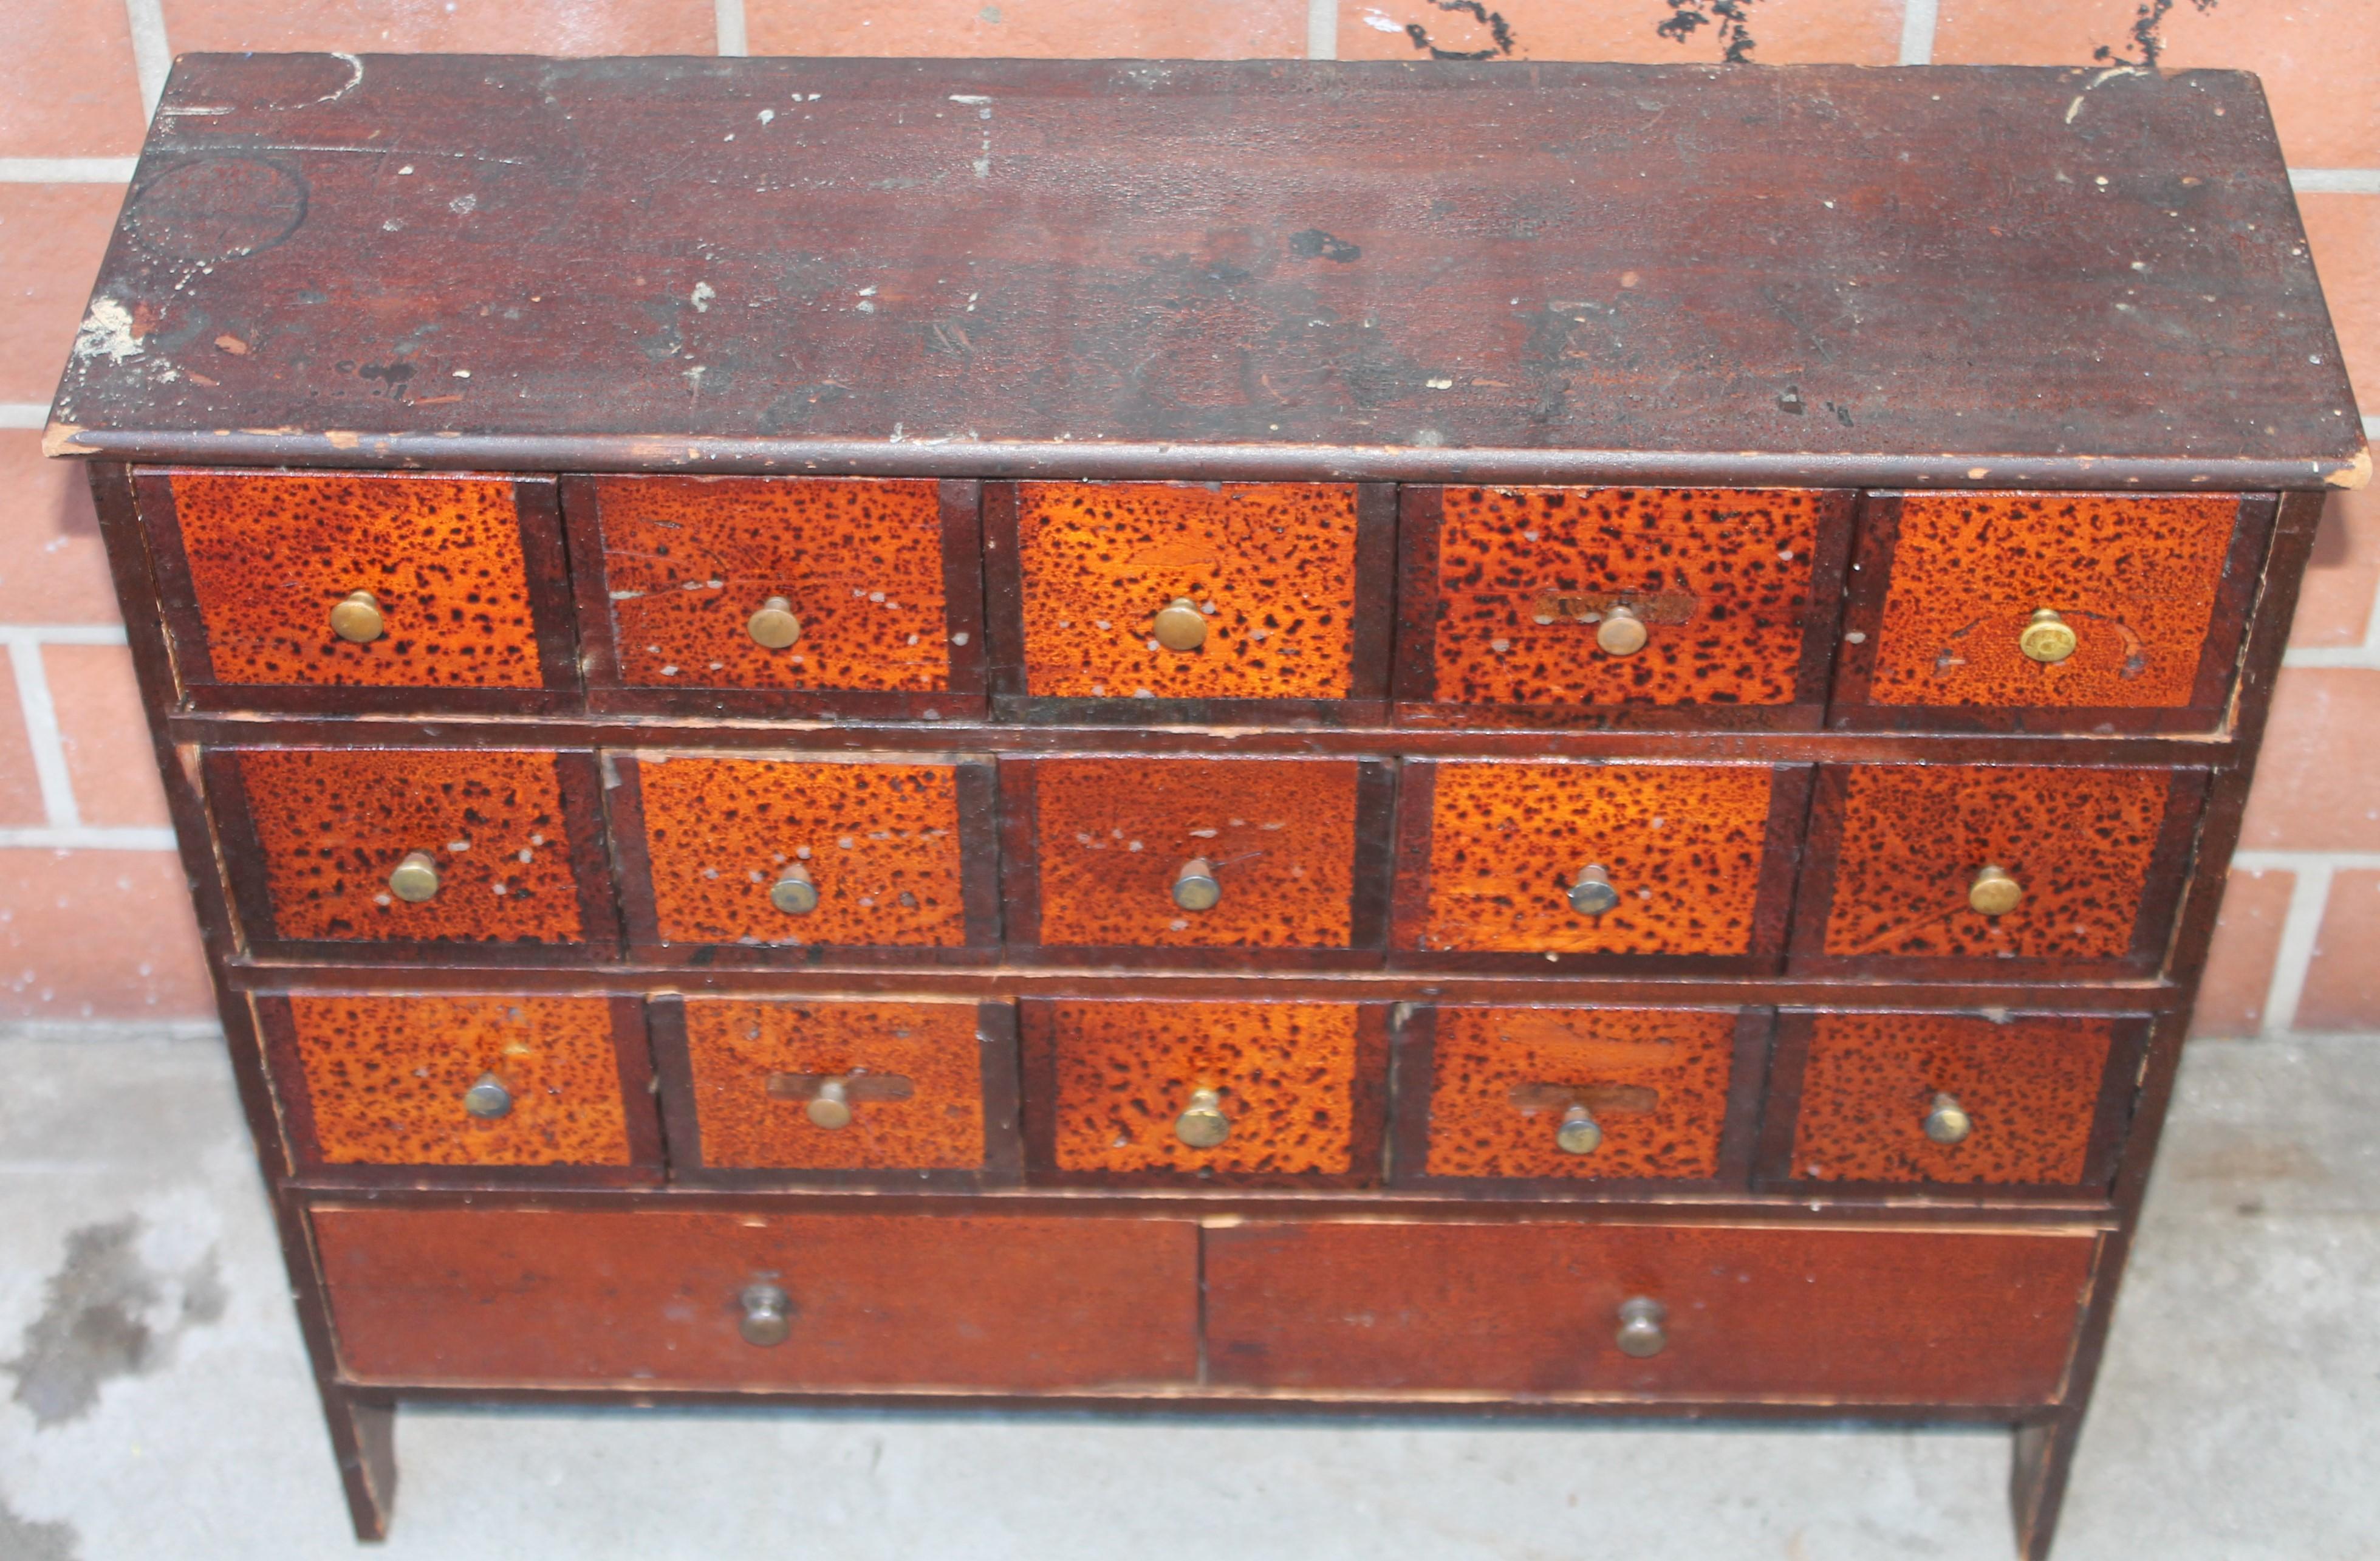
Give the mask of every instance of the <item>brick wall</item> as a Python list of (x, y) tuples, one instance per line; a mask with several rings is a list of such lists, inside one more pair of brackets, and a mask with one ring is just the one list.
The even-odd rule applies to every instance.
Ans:
[[(202, 1020), (209, 1011), (202, 965), (140, 726), (131, 673), (79, 468), (40, 459), (37, 432), (173, 50), (434, 50), (589, 55), (611, 53), (1418, 58), (1431, 52), (1546, 59), (1718, 60), (1732, 43), (1723, 18), (1658, 32), (1671, 0), (0, 0), (11, 47), (0, 60), (0, 1021)], [(2227, 901), (2197, 1029), (2209, 1035), (2380, 1029), (2380, 963), (2365, 955), (2380, 921), (2380, 491), (2333, 498), (2280, 687), (2266, 757)], [(1748, 0), (1749, 56), (1762, 62), (2084, 64), (2101, 45), (2138, 60), (2135, 21), (2162, 9), (2155, 38), (2166, 67), (2247, 67), (2264, 76), (2349, 363), (2367, 406), (2380, 406), (2380, 57), (2357, 34), (2368, 0)]]

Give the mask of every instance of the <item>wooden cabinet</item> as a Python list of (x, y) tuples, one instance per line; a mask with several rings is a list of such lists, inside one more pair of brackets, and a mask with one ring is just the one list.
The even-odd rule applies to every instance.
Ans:
[[(631, 62), (408, 55), (191, 55), (177, 63), (91, 315), (130, 324), (70, 359), (48, 447), (84, 459), (357, 1531), (385, 1531), (400, 1400), (902, 1402), (1980, 1422), (2012, 1426), (2018, 1545), (2045, 1556), (2118, 1293), (2318, 514), (2371, 467), (2254, 79), (2198, 70), (2091, 98), (2058, 71), (1658, 68), (1549, 63), (978, 61), (803, 61)], [(407, 148), (407, 212), (367, 143)], [(246, 349), (188, 356), (225, 321)], [(2090, 178), (2043, 174), (2088, 141)]]

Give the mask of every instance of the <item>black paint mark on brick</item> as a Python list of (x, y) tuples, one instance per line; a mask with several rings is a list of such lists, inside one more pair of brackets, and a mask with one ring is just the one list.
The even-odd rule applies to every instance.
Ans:
[(1453, 61), (1482, 61), (1513, 55), (1515, 43), (1510, 25), (1500, 13), (1488, 10), (1480, 0), (1429, 0), (1441, 11), (1469, 17), (1488, 30), (1491, 47), (1468, 51), (1449, 50), (1437, 45), (1427, 30), (1417, 22), (1407, 23), (1404, 30), (1415, 48), (1427, 54), (1432, 59)]

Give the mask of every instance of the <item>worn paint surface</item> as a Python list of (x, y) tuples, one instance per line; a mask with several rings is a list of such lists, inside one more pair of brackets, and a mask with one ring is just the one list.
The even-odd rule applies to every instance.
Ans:
[[(1705, 1178), (1716, 1175), (1726, 1115), (1736, 1015), (1734, 1011), (1442, 1006), (1433, 1016), (1434, 1056), (1426, 1171), (1429, 1176), (1600, 1179), (1640, 1177)], [(1567, 1105), (1585, 1104), (1604, 1132), (1603, 1142), (1588, 1155), (1569, 1154), (1558, 1149), (1554, 1135)]]
[[(704, 1167), (814, 1169), (979, 1169), (986, 1152), (981, 1057), (975, 1004), (750, 1001), (694, 998), (684, 1006)], [(782, 1073), (831, 1076), (893, 1075), (909, 1082), (907, 1099), (861, 1101), (845, 1127), (829, 1130), (809, 1122), (801, 1101), (771, 1094), (769, 1077)]]
[[(1993, 706), (2177, 707), (2190, 703), (2239, 509), (2236, 494), (1912, 494), (1902, 498), (1869, 697), (1878, 704)], [(2036, 608), (2057, 610), (2078, 638), (2075, 653), (2054, 665), (2032, 661), (2019, 650), (2019, 637)]]
[[(1426, 906), (1413, 945), (1425, 950), (1726, 955), (1750, 952), (1772, 785), (1767, 765), (1443, 763), (1437, 764)], [(1582, 867), (1603, 865), (1621, 900), (1599, 918), (1572, 910), (1565, 896)]]
[[(1026, 689), (1032, 695), (1081, 698), (1344, 698), (1351, 692), (1356, 516), (1356, 490), (1347, 485), (1270, 483), (1027, 483), (1019, 485), (1017, 522), (1023, 579)], [(1189, 599), (1207, 616), (1207, 639), (1192, 652), (1167, 651), (1154, 640), (1153, 617), (1177, 599)]]
[[(937, 486), (933, 482), (800, 479), (710, 479), (623, 476), (595, 480), (619, 679), (629, 686), (932, 692), (948, 687), (951, 663)], [(747, 621), (770, 598), (781, 595), (800, 622), (799, 639), (784, 650), (766, 650), (750, 637)]]
[[(322, 1160), (331, 1165), (628, 1165), (632, 1158), (608, 1001), (598, 997), (293, 995), (288, 999), (298, 1055)], [(465, 1091), (492, 1073), (513, 1097), (509, 1114), (492, 1120), (472, 1116), (462, 1106)]]
[[(2149, 770), (1957, 765), (1852, 766), (1847, 774), (1841, 843), (1824, 940), (1827, 954), (2115, 959), (2130, 951), (2168, 801), (2169, 776)], [(2024, 893), (2016, 909), (1995, 919), (1973, 911), (1966, 896), (1977, 869), (1997, 864), (2017, 879)]]
[[(1343, 947), (1351, 938), (1357, 768), (1356, 762), (1164, 758), (1036, 761), (1041, 943), (1060, 946)], [(1208, 860), (1222, 893), (1219, 903), (1205, 911), (1184, 911), (1171, 897), (1174, 875), (1194, 857)]]
[[(1821, 494), (1808, 492), (1685, 489), (1448, 488), (1441, 494), (1434, 661), (1437, 701), (1492, 705), (1778, 704), (1791, 702), (1801, 659)], [(1644, 648), (1629, 655), (1609, 655), (1596, 645), (1597, 626), (1615, 605), (1625, 606), (1647, 626)]]
[[(1055, 1117), (1056, 1166), (1063, 1171), (1377, 1175), (1379, 1167), (1353, 1162), (1357, 1109), (1376, 1098), (1359, 1088), (1358, 1010), (1354, 1005), (1275, 1002), (1231, 1003), (1054, 1002), (1048, 1006), (1048, 1034), (1054, 1059), (1055, 1098), (1045, 1106)], [(1174, 1125), (1198, 1090), (1214, 1091), (1231, 1125), (1227, 1139), (1214, 1148), (1193, 1148), (1177, 1138)]]
[[(954, 767), (945, 764), (838, 763), (643, 755), (638, 761), (654, 901), (662, 940), (676, 943), (956, 946), (965, 943)], [(817, 909), (791, 916), (770, 904), (770, 888), (795, 862), (807, 868), (820, 895)]]
[[(1911, 1014), (1823, 1014), (1815, 1015), (1795, 1128), (1791, 1175), (1816, 1180), (2013, 1184), (2077, 1182), (2083, 1174), (2099, 1090), (2112, 1044), (2114, 1022), (2099, 1018), (2028, 1016), (2003, 1022), (1970, 1016)], [(1938, 1145), (1922, 1128), (1937, 1091), (1951, 1094), (1973, 1120), (1971, 1135), (1958, 1145)]]
[[(183, 472), (172, 476), (174, 504), (216, 681), (230, 684), (522, 689), (543, 686), (517, 517), (510, 481), (362, 474)], [(358, 589), (375, 594), (387, 625), (384, 636), (367, 644), (344, 641), (330, 628), (331, 609)]]
[[(495, 750), (314, 750), (241, 751), (237, 757), (260, 843), (276, 935), (287, 939), (570, 943), (583, 936), (579, 899), (565, 832), (560, 785), (552, 754)], [(433, 898), (418, 904), (397, 900), (387, 886), (391, 870), (414, 850), (432, 855), (442, 882)]]

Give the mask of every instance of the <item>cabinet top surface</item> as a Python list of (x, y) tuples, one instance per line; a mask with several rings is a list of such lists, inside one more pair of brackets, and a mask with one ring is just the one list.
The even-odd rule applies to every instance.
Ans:
[(225, 462), (1008, 475), (2282, 487), (2352, 485), (2370, 464), (2261, 91), (2249, 75), (2017, 68), (476, 57), (472, 55), (188, 55), (176, 67), (54, 408), (54, 453)]

